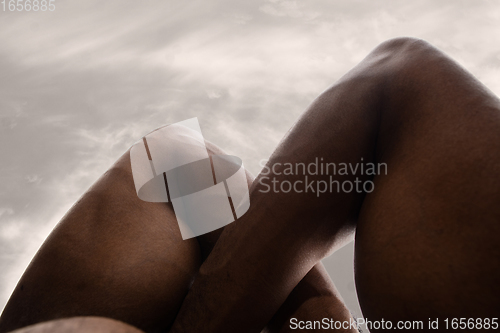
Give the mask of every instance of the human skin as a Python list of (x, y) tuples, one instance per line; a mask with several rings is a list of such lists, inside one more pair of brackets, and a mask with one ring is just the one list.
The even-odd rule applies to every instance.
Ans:
[(160, 331), (172, 322), (201, 262), (199, 247), (196, 239), (182, 240), (172, 208), (167, 203), (152, 203), (141, 201), (136, 194), (131, 172), (130, 159), (128, 151), (79, 199), (50, 234), (22, 276), (0, 318), (0, 331), (4, 332), (45, 321), (76, 316), (99, 316), (120, 320), (149, 332)]
[[(424, 41), (408, 38), (399, 38), (381, 44), (357, 66), (328, 89), (313, 103), (283, 140), (268, 162), (269, 167), (279, 163), (310, 163), (321, 157), (339, 163), (357, 163), (361, 161), (388, 164), (388, 174), (372, 177), (376, 190), (371, 193), (328, 193), (317, 197), (315, 193), (263, 193), (268, 189), (260, 183), (261, 173), (250, 188), (250, 209), (239, 221), (226, 227), (207, 260), (203, 263), (175, 321), (172, 332), (259, 332), (278, 309), (294, 287), (318, 261), (342, 244), (356, 227), (355, 254), (355, 274), (358, 296), (364, 317), (374, 320), (422, 320), (426, 331), (429, 318), (440, 318), (442, 330), (445, 318), (497, 318), (500, 307), (500, 204), (500, 101), (488, 89), (444, 54)], [(300, 175), (279, 175), (277, 180), (295, 182), (304, 178)], [(334, 179), (355, 182), (355, 175), (337, 175)], [(361, 181), (370, 180), (370, 176), (358, 175)], [(321, 176), (309, 176), (309, 180), (321, 180)], [(275, 170), (283, 171), (283, 165)]]
[[(172, 323), (203, 259), (207, 257), (223, 229), (222, 228), (194, 239), (182, 240), (171, 204), (144, 202), (137, 197), (132, 175), (130, 156), (128, 150), (82, 197), (68, 212), (46, 240), (23, 275), (0, 318), (0, 333), (43, 322), (77, 316), (96, 316), (112, 318), (135, 326), (147, 332), (165, 331)], [(269, 332), (276, 332), (286, 325), (287, 316), (297, 316), (315, 305), (319, 298), (328, 299), (340, 310), (333, 317), (349, 320), (350, 315), (323, 267), (319, 263), (290, 296), (279, 316), (273, 322)], [(75, 321), (57, 321), (30, 328), (29, 332), (56, 328), (61, 325), (60, 331), (75, 327)], [(221, 155), (226, 153), (212, 143), (206, 142), (208, 153)], [(252, 182), (253, 176), (247, 172), (248, 184)], [(103, 322), (108, 330), (113, 323)]]
[(74, 317), (72, 318), (60, 319), (29, 326), (12, 332), (13, 333), (144, 333), (141, 330), (116, 320), (100, 317)]
[[(165, 329), (177, 318), (172, 332), (258, 332), (269, 322), (270, 331), (286, 331), (289, 317), (310, 320), (326, 317), (347, 320), (351, 317), (319, 264), (319, 260), (351, 239), (356, 227), (356, 286), (364, 316), (372, 320), (383, 318), (393, 320), (445, 317), (494, 317), (499, 306), (499, 226), (500, 115), (498, 99), (470, 75), (437, 50), (423, 41), (401, 38), (384, 43), (316, 100), (287, 135), (268, 163), (311, 162), (318, 156), (335, 163), (380, 162), (388, 163), (388, 175), (373, 178), (376, 188), (373, 193), (325, 193), (318, 197), (313, 193), (264, 194), (258, 177), (251, 187), (250, 209), (241, 219), (225, 228), (201, 238), (182, 241), (171, 205), (141, 202), (134, 191), (128, 152), (76, 203), (46, 241), (21, 279), (0, 319), (0, 332), (48, 320), (74, 316), (103, 316), (121, 320), (149, 332)], [(275, 176), (281, 180), (304, 180), (297, 176)], [(183, 300), (196, 273), (197, 277), (189, 296)], [(337, 180), (353, 180), (353, 175), (337, 176)], [(175, 317), (183, 301), (181, 312)]]

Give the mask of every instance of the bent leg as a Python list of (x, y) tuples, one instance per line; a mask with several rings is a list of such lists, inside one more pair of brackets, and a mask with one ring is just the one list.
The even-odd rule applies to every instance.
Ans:
[(381, 106), (379, 131), (375, 160), (386, 162), (390, 170), (387, 177), (375, 177), (376, 191), (366, 196), (359, 217), (356, 232), (355, 257), (355, 277), (359, 300), (365, 317), (375, 320), (410, 321), (422, 321), (426, 330), (429, 318), (439, 318), (439, 327), (443, 329), (445, 318), (487, 318), (498, 317), (500, 304), (500, 223), (500, 100), (471, 75), (439, 51), (422, 41), (404, 42), (395, 56), (393, 74), (387, 77), (386, 95)]
[[(87, 192), (66, 215), (45, 242), (22, 277), (0, 319), (0, 331), (4, 332), (23, 327), (19, 332), (66, 331), (84, 332), (93, 331), (129, 330), (127, 325), (103, 317), (118, 319), (141, 328), (149, 332), (164, 330), (172, 323), (203, 258), (208, 255), (223, 229), (219, 229), (194, 239), (182, 240), (171, 204), (145, 202), (137, 198), (131, 173), (129, 152), (126, 152)], [(324, 284), (328, 276), (319, 266), (312, 269), (308, 276), (322, 276), (323, 280), (316, 278), (304, 280), (299, 297), (292, 293), (281, 314), (285, 316), (301, 305), (305, 300), (318, 295), (318, 289), (325, 295), (331, 295), (330, 286)], [(210, 142), (206, 142), (209, 155), (226, 153)], [(56, 320), (75, 316), (101, 316), (101, 318), (85, 317)], [(253, 176), (247, 172), (248, 184), (252, 182)], [(275, 330), (281, 327), (274, 321)], [(44, 323), (27, 327), (40, 322)]]
[[(424, 42), (410, 39), (396, 39), (383, 44), (316, 100), (287, 135), (268, 163), (277, 181), (304, 181), (303, 175), (284, 174), (285, 163), (307, 165), (322, 157), (331, 162), (355, 165), (361, 161), (388, 164), (388, 175), (336, 174), (333, 180), (351, 182), (372, 180), (376, 188), (372, 193), (334, 192), (319, 196), (314, 192), (266, 193), (269, 188), (262, 183), (266, 175), (260, 174), (251, 188), (251, 208), (240, 220), (225, 229), (211, 254), (202, 266), (173, 326), (173, 332), (193, 332), (202, 329), (206, 332), (239, 331), (258, 332), (309, 270), (323, 257), (345, 241), (358, 222), (356, 245), (356, 277), (360, 301), (364, 314), (373, 318), (415, 319), (450, 315), (469, 317), (475, 315), (489, 316), (500, 307), (500, 292), (496, 282), (500, 277), (499, 221), (500, 155), (500, 104), (497, 98), (470, 75), (441, 53)], [(325, 180), (319, 175), (308, 175), (310, 182)]]
[(123, 321), (149, 332), (160, 331), (172, 323), (201, 262), (200, 250), (196, 239), (182, 240), (173, 210), (169, 204), (144, 202), (137, 197), (132, 177), (129, 153), (126, 152), (83, 196), (68, 212), (46, 240), (25, 272), (12, 295), (2, 315), (0, 322), (0, 331), (4, 332), (43, 321), (75, 316), (103, 316)]

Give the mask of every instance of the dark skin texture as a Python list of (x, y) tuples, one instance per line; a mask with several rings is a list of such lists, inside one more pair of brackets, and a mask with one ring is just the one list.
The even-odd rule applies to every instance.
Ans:
[[(96, 316), (113, 318), (135, 326), (147, 332), (162, 332), (171, 325), (202, 261), (207, 257), (224, 228), (201, 236), (196, 239), (182, 240), (171, 204), (143, 202), (137, 197), (131, 172), (130, 155), (126, 152), (83, 196), (70, 210), (46, 240), (19, 282), (0, 319), (0, 332), (5, 332), (29, 325), (61, 318), (77, 316)], [(284, 326), (288, 317), (311, 308), (318, 297), (326, 297), (343, 309), (337, 316), (349, 320), (350, 315), (323, 267), (319, 263), (290, 296), (269, 332), (276, 332)], [(206, 141), (209, 154), (225, 154), (222, 150)], [(49, 325), (32, 327), (29, 332), (45, 331)], [(73, 322), (64, 322), (61, 331), (75, 326)], [(121, 326), (112, 322), (105, 322), (105, 329), (117, 325), (118, 333)], [(252, 184), (253, 176), (247, 172), (248, 185)], [(58, 321), (50, 329), (63, 324)]]
[[(251, 189), (251, 207), (239, 222), (227, 226), (211, 254), (201, 267), (198, 277), (190, 290), (174, 323), (172, 332), (242, 332), (259, 332), (278, 309), (293, 288), (319, 260), (336, 248), (356, 226), (356, 286), (364, 316), (372, 320), (422, 320), (427, 323), (428, 318), (497, 318), (500, 305), (500, 289), (497, 282), (500, 278), (500, 204), (500, 102), (488, 89), (442, 53), (423, 41), (403, 38), (383, 43), (358, 65), (318, 98), (286, 136), (269, 161), (268, 166), (278, 163), (313, 162), (316, 157), (324, 157), (339, 163), (358, 163), (362, 157), (366, 162), (388, 163), (388, 175), (374, 176), (376, 191), (367, 195), (354, 193), (334, 193), (318, 197), (312, 193), (264, 194), (258, 176)], [(339, 181), (356, 179), (350, 175), (336, 177)], [(277, 176), (293, 182), (300, 176)]]
[(45, 241), (21, 279), (3, 313), (0, 322), (0, 331), (4, 332), (43, 321), (75, 316), (101, 316), (121, 320), (147, 331), (156, 331), (172, 322), (201, 262), (200, 252), (196, 239), (182, 240), (172, 209), (166, 204), (144, 202), (137, 198), (132, 178), (128, 151), (94, 184), (70, 210)]
[(141, 333), (142, 331), (136, 328), (118, 321), (107, 318), (99, 317), (75, 317), (71, 318), (56, 320), (29, 326), (12, 332), (17, 333), (91, 333)]
[[(201, 238), (183, 241), (170, 205), (141, 202), (135, 195), (128, 152), (75, 204), (44, 244), (23, 276), (0, 319), (0, 332), (43, 321), (72, 316), (103, 316), (121, 320), (152, 333), (173, 324), (172, 332), (259, 332), (268, 324), (267, 331), (288, 332), (288, 319), (311, 320), (327, 317), (347, 321), (351, 317), (318, 261), (351, 239), (356, 228), (355, 262), (357, 291), (364, 317), (373, 320), (422, 320), (427, 323), (428, 318), (498, 318), (500, 291), (497, 282), (500, 278), (500, 205), (500, 102), (489, 90), (438, 50), (420, 40), (401, 38), (383, 43), (358, 65), (317, 98), (279, 145), (268, 164), (301, 162), (307, 164), (320, 157), (334, 163), (382, 162), (388, 164), (388, 174), (378, 176), (356, 175), (360, 181), (373, 180), (376, 190), (371, 193), (325, 193), (318, 197), (313, 193), (264, 193), (260, 174), (250, 188), (250, 209), (239, 221)], [(281, 181), (304, 180), (303, 176), (275, 175)], [(353, 175), (336, 175), (335, 181), (355, 180)], [(309, 176), (309, 180), (325, 180), (320, 176)], [(209, 146), (209, 151), (217, 153), (217, 147)]]

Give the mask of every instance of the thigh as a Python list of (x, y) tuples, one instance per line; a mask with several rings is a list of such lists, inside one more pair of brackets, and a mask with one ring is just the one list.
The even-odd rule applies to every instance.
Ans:
[(166, 328), (171, 324), (201, 262), (200, 250), (196, 238), (183, 241), (171, 205), (164, 203), (153, 203), (142, 201), (137, 197), (132, 176), (129, 152), (127, 151), (82, 197), (69, 211), (43, 244), (19, 282), (1, 317), (0, 328), (2, 332), (44, 321), (73, 316), (101, 316), (117, 319), (151, 332)]
[(427, 329), (429, 318), (440, 318), (440, 328), (444, 319), (456, 317), (473, 318), (497, 317), (500, 306), (500, 289), (497, 282), (500, 278), (500, 208), (498, 204), (500, 197), (500, 101), (491, 92), (457, 64), (429, 45), (421, 45), (410, 53), (402, 53), (397, 60), (391, 84), (394, 88), (387, 93), (378, 136), (377, 160), (387, 164), (387, 174), (377, 175), (374, 180), (376, 190), (365, 197), (357, 224), (355, 257), (356, 263), (356, 285), (364, 315), (370, 319), (422, 320)]
[[(173, 326), (174, 332), (203, 331), (234, 331), (246, 326), (248, 332), (257, 332), (272, 316), (297, 284), (321, 258), (344, 242), (356, 227), (356, 279), (360, 302), (365, 316), (372, 318), (425, 318), (455, 314), (464, 317), (492, 315), (500, 306), (500, 293), (496, 282), (500, 277), (499, 261), (500, 179), (500, 104), (497, 98), (476, 80), (439, 51), (420, 40), (402, 38), (385, 42), (316, 100), (287, 134), (250, 190), (251, 208), (242, 218), (225, 229), (211, 254), (201, 267), (198, 277), (186, 298)], [(348, 183), (374, 181), (375, 191), (327, 190), (329, 178), (318, 172), (295, 171), (298, 164), (309, 166), (323, 160), (351, 166), (349, 171), (333, 175), (330, 182)], [(389, 168), (386, 176), (360, 171), (359, 164), (384, 163)], [(300, 185), (300, 191), (273, 191), (273, 184), (285, 183)]]

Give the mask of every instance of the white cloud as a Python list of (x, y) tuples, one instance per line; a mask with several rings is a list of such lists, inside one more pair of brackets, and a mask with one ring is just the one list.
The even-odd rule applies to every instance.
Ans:
[(199, 117), (204, 136), (227, 151), (242, 158), (247, 168), (257, 174), (260, 159), (267, 158), (298, 116), (317, 95), (358, 62), (376, 45), (386, 39), (403, 35), (421, 37), (438, 46), (471, 71), (496, 93), (500, 94), (500, 46), (494, 42), (500, 34), (500, 10), (494, 1), (387, 1), (375, 2), (355, 0), (336, 1), (320, 0), (303, 1), (275, 0), (260, 2), (218, 0), (187, 3), (171, 1), (153, 2), (88, 0), (77, 2), (61, 2), (56, 11), (47, 15), (17, 12), (2, 16), (0, 24), (0, 147), (0, 201), (0, 237), (4, 246), (0, 258), (2, 272), (0, 304), (4, 304), (15, 283), (44, 238), (74, 201), (133, 143), (154, 128), (195, 116)]
[(8, 207), (0, 207), (0, 219), (4, 214), (6, 215), (10, 215), (14, 214), (14, 210), (12, 208)]
[(39, 176), (35, 174), (30, 174), (32, 175), (26, 175), (25, 178), (29, 183), (35, 183), (39, 184), (42, 180)]
[(217, 99), (221, 97), (222, 95), (223, 94), (219, 91), (213, 90), (207, 90), (207, 95), (209, 99)]
[(271, 3), (264, 4), (259, 7), (260, 10), (268, 15), (281, 17), (286, 16), (293, 18), (302, 18), (307, 20), (311, 20), (316, 18), (320, 16), (320, 13), (316, 11), (307, 10), (306, 6), (303, 2), (284, 0), (270, 0)]
[(237, 24), (246, 24), (250, 22), (253, 18), (253, 16), (252, 15), (237, 13), (235, 13), (229, 16), (232, 21), (233, 22)]
[(20, 224), (14, 222), (6, 223), (4, 221), (0, 227), (0, 237), (3, 241), (8, 240), (12, 240), (18, 238), (21, 234), (21, 228), (22, 228)]

